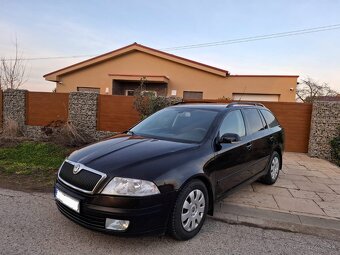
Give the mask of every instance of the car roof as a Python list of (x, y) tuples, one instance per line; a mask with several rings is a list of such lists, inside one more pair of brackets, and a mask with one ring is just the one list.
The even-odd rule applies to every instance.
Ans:
[(203, 109), (219, 111), (225, 111), (229, 109), (240, 108), (250, 108), (267, 109), (263, 104), (257, 103), (243, 102), (245, 103), (240, 102), (237, 102), (233, 103), (226, 103), (228, 104), (220, 103), (180, 103), (176, 105), (171, 106), (173, 107), (186, 108), (192, 108)]

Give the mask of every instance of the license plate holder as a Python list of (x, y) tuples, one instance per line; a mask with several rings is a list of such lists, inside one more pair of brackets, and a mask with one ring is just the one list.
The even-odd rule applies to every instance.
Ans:
[(56, 200), (57, 200), (69, 208), (77, 212), (78, 213), (80, 213), (80, 201), (77, 199), (72, 197), (56, 188), (55, 192), (55, 196)]

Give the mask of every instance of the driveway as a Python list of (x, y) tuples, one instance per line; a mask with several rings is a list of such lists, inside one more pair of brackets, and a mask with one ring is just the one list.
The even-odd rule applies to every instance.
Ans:
[(238, 205), (287, 213), (319, 217), (329, 219), (340, 220), (340, 168), (325, 160), (310, 157), (306, 154), (298, 153), (285, 153), (283, 159), (284, 164), (278, 180), (274, 185), (270, 186), (256, 182), (231, 195), (223, 201), (222, 206), (234, 205)]
[(238, 225), (231, 225), (213, 220), (209, 218), (198, 236), (188, 242), (180, 242), (167, 237), (153, 237), (123, 238), (106, 235), (85, 229), (68, 220), (58, 212), (51, 194), (37, 193), (27, 193), (16, 191), (0, 189), (0, 254), (111, 254), (206, 254), (296, 254), (340, 254), (340, 242), (308, 235), (256, 228)]
[(278, 180), (274, 185), (269, 186), (256, 182), (241, 189), (215, 205), (216, 211), (214, 217), (229, 223), (245, 224), (259, 227), (279, 229), (302, 233), (331, 237), (339, 240), (340, 236), (340, 168), (324, 160), (310, 157), (306, 154), (296, 153), (284, 153), (284, 164)]

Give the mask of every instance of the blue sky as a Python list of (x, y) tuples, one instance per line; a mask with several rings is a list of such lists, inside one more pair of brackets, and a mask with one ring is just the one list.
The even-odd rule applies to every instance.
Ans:
[[(231, 1), (184, 1), (146, 1), (70, 0), (66, 1), (36, 0), (0, 0), (0, 56), (11, 57), (13, 53), (13, 42), (16, 36), (25, 57), (44, 57), (86, 55), (97, 55), (136, 42), (158, 49), (176, 46), (226, 40), (259, 35), (275, 33), (340, 23), (340, 0), (329, 0), (319, 1), (315, 0), (275, 1), (266, 0), (248, 1), (239, 0)], [(234, 74), (295, 74), (305, 77), (309, 76), (317, 81), (329, 83), (331, 87), (340, 91), (340, 29), (330, 31), (252, 42), (186, 50), (172, 51), (171, 53), (225, 69)], [(71, 59), (59, 59), (26, 61), (29, 76), (25, 87), (31, 90), (50, 91), (54, 88), (54, 84), (43, 80), (44, 74), (80, 61), (87, 58), (75, 58)]]

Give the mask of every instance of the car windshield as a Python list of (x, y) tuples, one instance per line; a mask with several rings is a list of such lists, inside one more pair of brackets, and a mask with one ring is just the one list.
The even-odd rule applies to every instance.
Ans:
[(191, 108), (183, 108), (175, 107), (173, 108), (166, 108), (152, 115), (134, 127), (130, 131), (138, 135), (153, 137), (161, 139), (169, 139), (180, 140), (190, 142), (202, 142), (217, 114), (216, 111)]

